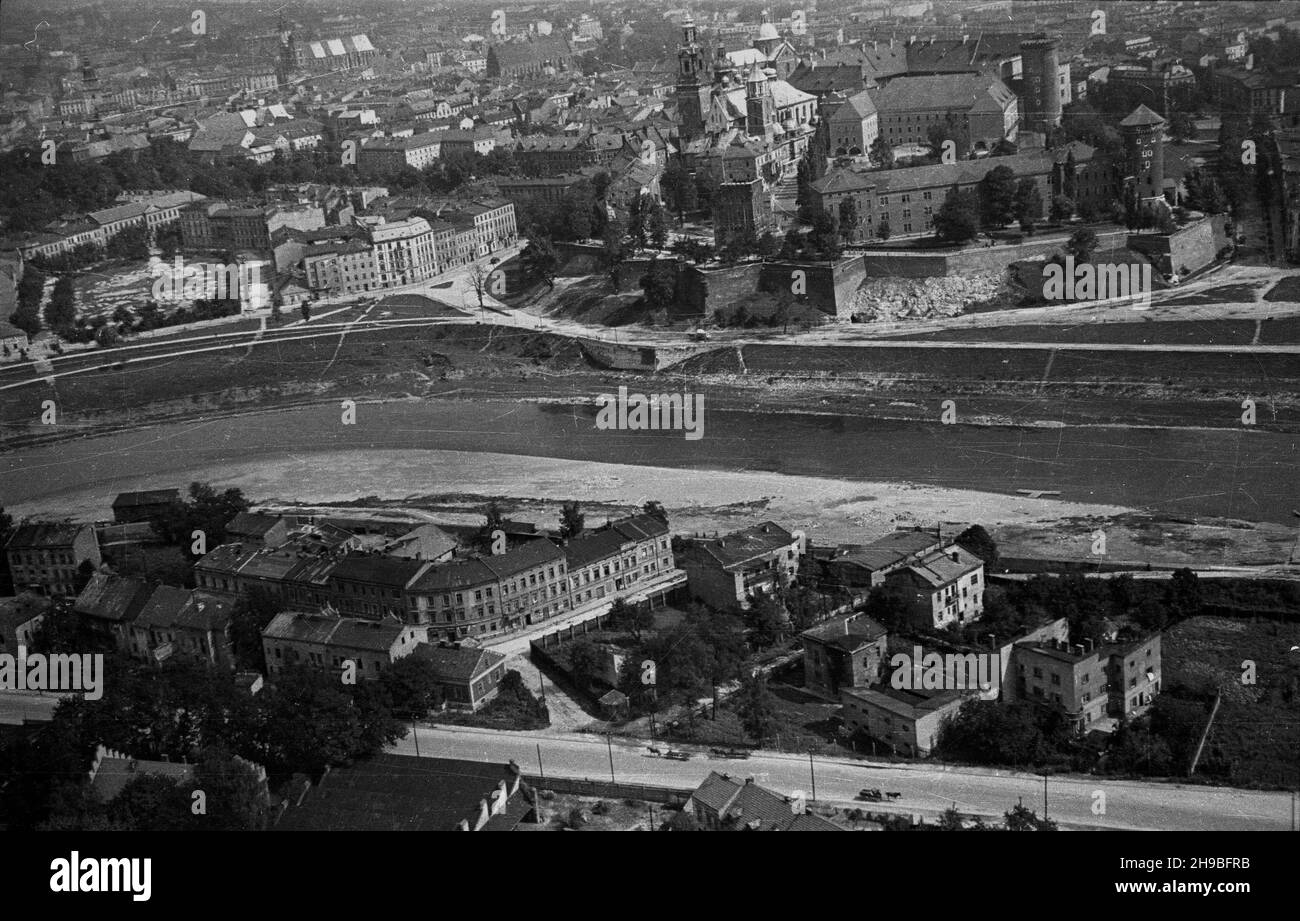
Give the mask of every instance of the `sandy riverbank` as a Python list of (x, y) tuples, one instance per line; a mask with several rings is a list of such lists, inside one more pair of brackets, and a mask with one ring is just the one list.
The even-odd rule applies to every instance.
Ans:
[[(769, 519), (806, 532), (815, 543), (867, 541), (899, 526), (942, 524), (946, 531), (979, 521), (1003, 543), (1005, 553), (1067, 557), (1087, 555), (1093, 530), (1104, 528), (1112, 559), (1229, 564), (1284, 559), (1294, 534), (1282, 526), (1217, 520), (1192, 522), (1145, 515), (1122, 506), (1064, 501), (894, 482), (869, 482), (741, 470), (688, 470), (465, 451), (461, 450), (342, 450), (200, 466), (188, 471), (188, 478), (241, 488), (253, 501), (274, 505), (328, 506), (369, 499), (365, 504), (410, 509), (413, 516), (451, 523), (478, 523), (487, 498), (499, 498), (510, 516), (553, 526), (561, 500), (577, 499), (587, 511), (589, 526), (653, 499), (665, 504), (677, 533), (726, 531)], [(103, 490), (81, 490), (11, 507), (13, 512), (91, 519), (108, 517)], [(150, 478), (120, 483), (121, 490), (159, 486)]]

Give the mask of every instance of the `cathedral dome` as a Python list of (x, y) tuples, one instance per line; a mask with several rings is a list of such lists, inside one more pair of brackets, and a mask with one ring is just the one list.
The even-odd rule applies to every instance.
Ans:
[(760, 27), (758, 35), (758, 40), (762, 41), (779, 39), (779, 35), (775, 26), (769, 22), (764, 22)]

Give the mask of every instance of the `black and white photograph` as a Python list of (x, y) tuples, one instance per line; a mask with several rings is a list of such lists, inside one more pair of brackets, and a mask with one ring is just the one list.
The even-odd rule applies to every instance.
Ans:
[[(386, 867), (415, 840), (383, 832), (881, 832), (856, 872), (933, 888), (934, 832), (1166, 832), (1175, 835), (976, 839), (981, 861), (1005, 855), (1059, 898), (1073, 862), (1097, 895), (1248, 896), (1268, 839), (1231, 833), (1300, 830), (1300, 1), (986, 0), (4, 0), (0, 5), (0, 829), (13, 852), (54, 847), (19, 889), (157, 903), (181, 849), (262, 876), (285, 851), (320, 875), (342, 832), (380, 832), (345, 848)], [(155, 832), (299, 832), (298, 838), (186, 838), (184, 849)], [(689, 842), (647, 847), (662, 867), (694, 860)], [(816, 857), (792, 851), (779, 877), (790, 886)], [(456, 854), (437, 838), (420, 847), (439, 864)]]

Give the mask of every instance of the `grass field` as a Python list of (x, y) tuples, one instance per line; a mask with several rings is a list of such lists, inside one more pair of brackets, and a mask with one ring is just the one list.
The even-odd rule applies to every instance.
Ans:
[[(1166, 633), (1163, 642), (1163, 687), (1179, 684), (1216, 688), (1224, 697), (1207, 742), (1206, 755), (1220, 755), (1232, 765), (1231, 784), (1245, 786), (1295, 786), (1300, 780), (1300, 692), (1300, 654), (1288, 652), (1291, 647), (1300, 644), (1300, 624), (1200, 616), (1180, 623)], [(1242, 663), (1254, 663), (1253, 677)]]

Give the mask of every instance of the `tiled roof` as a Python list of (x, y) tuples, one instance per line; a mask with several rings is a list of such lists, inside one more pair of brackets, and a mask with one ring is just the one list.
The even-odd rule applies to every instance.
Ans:
[(148, 601), (153, 593), (153, 587), (141, 581), (97, 572), (78, 596), (74, 604), (74, 610), (80, 614), (102, 620), (126, 622), (133, 620)]
[(24, 549), (58, 548), (71, 546), (79, 533), (90, 525), (66, 522), (31, 522), (18, 525), (6, 544), (7, 550)]
[(482, 648), (438, 646), (420, 642), (416, 647), (413, 654), (430, 663), (437, 680), (462, 684), (470, 683), (505, 660), (506, 656), (493, 650)]
[(794, 537), (790, 532), (773, 522), (767, 521), (716, 539), (698, 542), (697, 547), (725, 567), (737, 566), (755, 558), (772, 552), (783, 546), (788, 546), (794, 542)]

